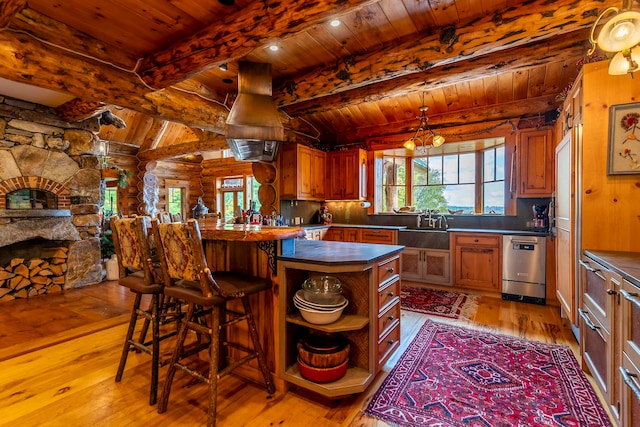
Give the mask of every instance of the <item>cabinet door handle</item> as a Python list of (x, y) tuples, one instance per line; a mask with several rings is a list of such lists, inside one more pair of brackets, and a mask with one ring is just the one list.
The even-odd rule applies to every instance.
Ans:
[(394, 268), (392, 267), (390, 268), (388, 268), (387, 271), (388, 273), (392, 273), (394, 272)]
[(391, 339), (392, 340), (388, 340), (387, 343), (388, 345), (392, 345), (395, 341)]
[(623, 367), (619, 365), (619, 370), (622, 376), (624, 382), (631, 390), (634, 394), (639, 403), (640, 401), (640, 387), (636, 384), (637, 380), (633, 381), (639, 376), (635, 374), (628, 371)]
[(596, 330), (600, 328), (601, 327), (597, 326), (589, 319), (587, 311), (578, 308), (578, 312), (585, 322), (585, 325), (592, 330)]
[(474, 239), (474, 242), (477, 243), (479, 242), (479, 239)]
[(587, 263), (581, 260), (579, 260), (579, 264), (585, 268), (588, 271), (595, 273), (600, 271), (599, 269), (595, 269), (592, 267)]
[(607, 289), (606, 293), (610, 295), (616, 295), (617, 293), (618, 292), (612, 289)]
[(389, 297), (393, 297), (394, 296), (394, 292), (390, 292), (386, 295)]
[(387, 319), (390, 321), (394, 320), (394, 316), (393, 315), (389, 315)]
[(640, 299), (638, 298), (640, 295), (637, 293), (631, 293), (624, 290), (620, 290), (620, 292), (626, 300), (627, 300), (634, 304), (638, 307), (640, 308)]

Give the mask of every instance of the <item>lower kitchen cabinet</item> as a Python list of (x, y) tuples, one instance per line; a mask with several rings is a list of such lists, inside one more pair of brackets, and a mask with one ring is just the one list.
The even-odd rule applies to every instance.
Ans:
[(620, 327), (622, 358), (618, 371), (621, 379), (620, 383), (620, 398), (621, 402), (620, 415), (621, 425), (627, 425), (633, 427), (640, 427), (640, 287), (634, 285), (623, 278), (622, 282), (620, 303), (622, 307), (620, 311), (621, 316)]
[(372, 228), (352, 227), (331, 227), (324, 236), (324, 240), (364, 243), (385, 244), (393, 245), (397, 244), (397, 230), (371, 227)]
[(403, 280), (429, 283), (447, 285), (451, 284), (450, 275), (450, 254), (448, 250), (427, 249), (415, 248), (406, 248), (402, 253), (402, 276)]
[(501, 257), (502, 235), (494, 234), (465, 233), (455, 232), (452, 236), (452, 252), (454, 256), (453, 275), (453, 286), (497, 292), (501, 292)]
[[(396, 252), (371, 262), (348, 264), (316, 263), (293, 260), (278, 260), (278, 277), (280, 282), (279, 305), (279, 336), (278, 375), (285, 381), (330, 398), (339, 398), (364, 391), (370, 385), (385, 363), (400, 345), (400, 253)], [(298, 343), (310, 330), (342, 334), (350, 344), (348, 368), (345, 376), (329, 383), (319, 383), (308, 380), (301, 375), (297, 367)], [(325, 325), (312, 324), (304, 320), (293, 303), (293, 296), (300, 288), (301, 283), (311, 275), (327, 274), (337, 277), (342, 283), (344, 296), (350, 301), (339, 321)]]
[[(580, 263), (580, 282), (583, 286), (579, 308), (581, 337), (580, 344), (584, 370), (592, 375), (616, 424), (625, 427), (640, 427), (640, 282), (637, 281), (640, 276), (640, 253), (599, 251), (585, 251)], [(632, 284), (631, 277), (635, 278)]]

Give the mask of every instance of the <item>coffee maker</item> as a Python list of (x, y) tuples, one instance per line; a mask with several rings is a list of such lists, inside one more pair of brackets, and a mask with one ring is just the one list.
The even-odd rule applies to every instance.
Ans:
[(533, 230), (539, 232), (545, 232), (549, 230), (549, 204), (539, 204), (537, 205), (533, 205)]

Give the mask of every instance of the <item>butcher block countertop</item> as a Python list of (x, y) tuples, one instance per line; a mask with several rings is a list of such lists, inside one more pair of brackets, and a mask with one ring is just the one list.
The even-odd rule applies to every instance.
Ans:
[(206, 240), (246, 241), (257, 241), (280, 240), (295, 238), (304, 236), (305, 232), (303, 228), (297, 227), (271, 226), (235, 224), (218, 224), (216, 220), (211, 220), (206, 219), (197, 221), (201, 232), (202, 238)]
[(638, 287), (640, 287), (640, 252), (624, 252), (612, 251), (590, 250), (584, 250), (585, 255), (595, 260), (609, 269), (614, 271), (633, 284)]
[(331, 241), (300, 240), (295, 240), (295, 247), (293, 251), (285, 255), (278, 256), (278, 259), (284, 261), (292, 261), (316, 264), (335, 265), (362, 264), (367, 264), (399, 252), (403, 250), (405, 246), (343, 242)]

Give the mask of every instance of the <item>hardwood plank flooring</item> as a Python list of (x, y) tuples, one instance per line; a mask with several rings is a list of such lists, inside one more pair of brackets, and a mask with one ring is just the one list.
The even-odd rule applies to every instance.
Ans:
[[(206, 387), (177, 372), (167, 412), (158, 415), (155, 406), (148, 405), (150, 359), (147, 355), (131, 353), (122, 382), (114, 381), (133, 295), (113, 282), (104, 282), (100, 284), (30, 299), (0, 303), (0, 343), (0, 426), (132, 426), (151, 425), (174, 426), (200, 426), (206, 423)], [(402, 346), (385, 366), (384, 371), (364, 393), (335, 401), (325, 399), (301, 389), (280, 390), (269, 398), (264, 388), (233, 375), (226, 377), (219, 383), (218, 406), (218, 426), (339, 426), (386, 427), (387, 423), (364, 416), (361, 411), (426, 319), (425, 315), (402, 311)], [(566, 321), (562, 319), (558, 307), (530, 305), (481, 296), (476, 314), (465, 326), (546, 342), (568, 345), (578, 357), (578, 346)], [(168, 343), (163, 346), (163, 355), (167, 357), (172, 345)], [(164, 379), (166, 367), (160, 370), (160, 390)]]

